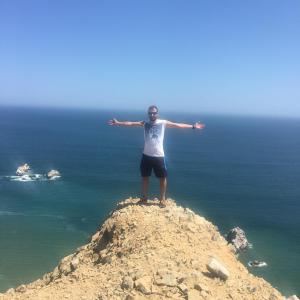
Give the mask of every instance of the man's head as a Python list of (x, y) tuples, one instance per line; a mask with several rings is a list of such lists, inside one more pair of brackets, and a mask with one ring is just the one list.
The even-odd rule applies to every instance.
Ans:
[(154, 122), (158, 117), (158, 110), (157, 106), (153, 105), (151, 105), (148, 109), (148, 114), (150, 121)]

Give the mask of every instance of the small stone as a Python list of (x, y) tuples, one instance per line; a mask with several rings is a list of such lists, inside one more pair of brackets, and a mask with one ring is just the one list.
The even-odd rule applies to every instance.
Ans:
[(209, 292), (210, 290), (208, 287), (201, 283), (196, 283), (194, 286), (195, 289), (201, 292), (202, 291)]
[(183, 283), (182, 283), (178, 285), (178, 287), (182, 293), (187, 294), (188, 290), (187, 286)]
[(108, 250), (104, 249), (100, 251), (99, 254), (100, 258), (102, 258), (107, 256), (107, 251)]
[(112, 257), (110, 256), (106, 256), (102, 258), (101, 261), (103, 264), (110, 264), (112, 261)]
[(76, 257), (74, 257), (71, 261), (71, 263), (70, 263), (72, 271), (73, 271), (78, 267), (79, 263), (79, 259)]
[(134, 283), (133, 279), (129, 276), (125, 276), (123, 279), (121, 287), (123, 288), (121, 289), (132, 289), (134, 285)]
[(53, 280), (54, 280), (60, 277), (60, 275), (61, 275), (59, 270), (58, 267), (55, 267), (55, 268), (51, 274), (50, 276), (52, 281)]
[(197, 271), (193, 271), (192, 273), (181, 276), (178, 280), (178, 282), (182, 282), (190, 288), (194, 288), (194, 285), (199, 282), (202, 280), (200, 279), (204, 276), (199, 272)]
[(129, 272), (129, 275), (134, 279), (132, 280), (136, 280), (139, 279), (145, 275), (143, 271), (141, 270), (136, 270)]
[(97, 240), (98, 240), (99, 236), (99, 232), (96, 232), (91, 238), (91, 242), (93, 242)]
[(207, 292), (203, 290), (200, 292), (201, 296), (203, 296), (205, 299), (207, 296)]
[(198, 270), (200, 270), (201, 266), (200, 268), (200, 264), (198, 260), (194, 260), (193, 258), (190, 262), (192, 268)]
[(156, 282), (157, 285), (164, 285), (172, 287), (177, 285), (177, 281), (176, 276), (169, 271), (158, 271), (158, 275), (161, 277), (157, 279)]
[(186, 230), (187, 230), (193, 233), (196, 233), (197, 229), (196, 231), (196, 228), (195, 228), (193, 223), (187, 223), (186, 226)]
[(79, 274), (74, 273), (69, 275), (70, 277), (71, 278), (75, 280), (76, 281), (80, 279), (80, 278)]
[(15, 289), (17, 293), (18, 292), (23, 293), (26, 291), (26, 286), (25, 285), (21, 285)]
[(134, 286), (135, 284), (136, 289), (146, 295), (147, 295), (151, 294), (152, 290), (152, 277), (148, 276), (144, 276), (135, 281)]
[(99, 261), (99, 257), (100, 259), (99, 254), (95, 253), (94, 253), (92, 257), (93, 262), (95, 262)]
[(66, 275), (72, 271), (70, 261), (70, 256), (68, 256), (63, 259), (62, 260), (58, 267), (60, 272)]
[(215, 233), (214, 233), (211, 238), (212, 241), (217, 241), (219, 238), (219, 236)]
[[(84, 251), (82, 250), (87, 250), (89, 245), (87, 244), (82, 246), (81, 246), (76, 249), (77, 252)], [(96, 233), (96, 234), (100, 234), (98, 233), (100, 232)]]
[(295, 295), (293, 295), (289, 297), (288, 296), (287, 300), (299, 300), (299, 298)]
[(185, 208), (185, 213), (187, 214), (189, 222), (190, 221), (192, 221), (194, 219), (195, 215), (195, 213), (191, 210), (189, 208)]
[(281, 296), (277, 296), (279, 295), (274, 292), (273, 291), (270, 295), (268, 300), (282, 300), (282, 297)]
[(227, 280), (229, 276), (229, 273), (227, 269), (219, 262), (214, 258), (212, 258), (207, 266), (207, 269), (216, 277), (218, 277), (224, 280)]
[(247, 287), (247, 290), (251, 293), (255, 293), (257, 289), (256, 287)]
[(50, 273), (46, 273), (48, 274), (45, 274), (42, 278), (43, 283), (47, 285), (48, 284), (51, 282), (51, 277)]

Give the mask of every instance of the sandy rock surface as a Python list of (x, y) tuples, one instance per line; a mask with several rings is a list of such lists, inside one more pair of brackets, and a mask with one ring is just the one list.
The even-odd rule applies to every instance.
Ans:
[[(90, 243), (81, 247), (74, 253), (64, 258), (52, 272), (45, 275), (40, 279), (27, 285), (22, 285), (5, 293), (0, 295), (0, 300), (27, 299), (33, 300), (38, 299), (107, 300), (121, 299), (132, 300), (155, 299), (202, 299), (221, 300), (228, 299), (241, 300), (251, 299), (274, 300), (285, 299), (277, 290), (264, 280), (251, 275), (248, 271), (237, 259), (232, 248), (220, 234), (214, 225), (192, 211), (176, 205), (174, 201), (168, 199), (169, 205), (165, 208), (159, 207), (158, 202), (153, 200), (147, 205), (141, 205), (137, 204), (138, 199), (130, 198), (118, 204), (117, 208), (91, 238)], [(217, 261), (225, 275), (216, 274), (207, 267), (212, 262)]]

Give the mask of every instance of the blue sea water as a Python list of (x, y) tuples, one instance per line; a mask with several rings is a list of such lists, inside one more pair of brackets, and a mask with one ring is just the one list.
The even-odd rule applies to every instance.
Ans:
[[(138, 196), (140, 188), (139, 163), (143, 146), (143, 128), (109, 127), (106, 123), (109, 118), (116, 117), (122, 120), (142, 120), (147, 116), (142, 112), (122, 112), (1, 107), (0, 112), (0, 292), (25, 282), (29, 282), (52, 270), (61, 258), (71, 253), (78, 247), (87, 242), (118, 201), (130, 196)], [(254, 274), (264, 278), (286, 295), (300, 294), (300, 183), (300, 120), (296, 119), (178, 114), (165, 112), (161, 117), (177, 122), (193, 122), (199, 119), (207, 124), (204, 131), (167, 129), (165, 135), (165, 149), (169, 175), (169, 197), (176, 199), (179, 204), (191, 208), (217, 225), (223, 235), (232, 227), (239, 226), (244, 229), (253, 248), (239, 256), (244, 264), (253, 259), (266, 260), (268, 267), (249, 270)], [(19, 182), (9, 180), (8, 176), (13, 175), (17, 167), (25, 162), (29, 163), (34, 173), (43, 174), (52, 169), (57, 169), (63, 174), (60, 179), (53, 181)], [(152, 197), (158, 194), (158, 186), (156, 179), (152, 177), (151, 186)]]

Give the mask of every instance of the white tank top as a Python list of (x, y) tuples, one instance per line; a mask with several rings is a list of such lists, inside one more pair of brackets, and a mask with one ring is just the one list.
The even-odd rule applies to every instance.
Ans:
[(164, 133), (166, 124), (166, 120), (162, 120), (158, 119), (154, 122), (149, 122), (149, 121), (144, 123), (144, 138), (145, 140), (144, 149), (143, 153), (146, 155), (156, 157), (164, 157), (164, 147), (163, 149)]

